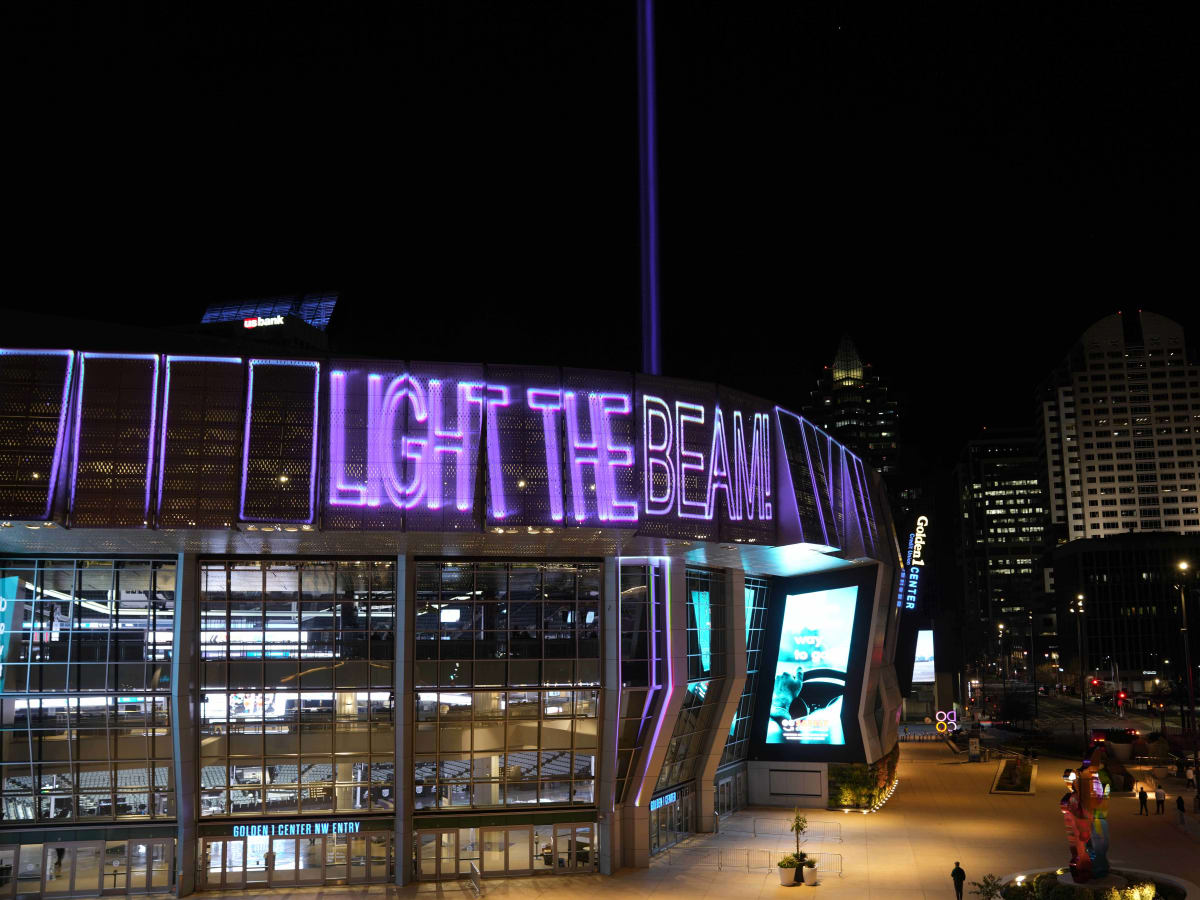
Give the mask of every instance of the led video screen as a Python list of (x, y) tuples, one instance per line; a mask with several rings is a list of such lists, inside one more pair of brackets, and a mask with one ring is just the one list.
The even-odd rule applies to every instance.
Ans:
[(935, 681), (934, 647), (932, 630), (923, 629), (918, 631), (912, 678), (912, 683), (931, 683)]
[(858, 591), (856, 586), (787, 594), (780, 634), (769, 717), (766, 727), (765, 743), (769, 745), (846, 745), (842, 719), (843, 707)]

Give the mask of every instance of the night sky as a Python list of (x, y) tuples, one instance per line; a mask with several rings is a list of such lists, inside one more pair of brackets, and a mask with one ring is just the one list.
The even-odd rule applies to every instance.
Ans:
[[(196, 322), (209, 301), (319, 290), (344, 292), (331, 332), (336, 349), (399, 358), (545, 363), (631, 369), (639, 367), (639, 261), (634, 3), (436, 1), (385, 5), (168, 5), (137, 10), (28, 4), (12, 28), (8, 126), (7, 307), (147, 324)], [(1094, 319), (1140, 306), (1176, 318), (1200, 341), (1194, 282), (1194, 176), (1183, 155), (1194, 143), (1184, 78), (1190, 35), (1181, 4), (835, 3), (658, 2), (662, 274), (665, 374), (718, 380), (798, 408), (845, 330), (908, 400), (907, 432), (941, 468), (981, 424), (1031, 424), (1034, 387)]]

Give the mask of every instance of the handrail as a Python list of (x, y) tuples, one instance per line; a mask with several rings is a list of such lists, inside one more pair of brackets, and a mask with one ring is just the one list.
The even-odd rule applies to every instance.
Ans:
[(481, 897), (483, 894), (483, 889), (480, 871), (475, 862), (470, 862), (469, 882), (476, 897)]

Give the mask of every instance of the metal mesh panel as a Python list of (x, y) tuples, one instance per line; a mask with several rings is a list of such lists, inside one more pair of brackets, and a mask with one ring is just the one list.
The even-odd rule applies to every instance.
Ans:
[[(722, 387), (718, 391), (728, 458), (730, 493), (734, 494), (732, 504), (726, 499), (724, 491), (715, 492), (716, 507), (719, 514), (720, 540), (772, 544), (775, 539), (775, 489), (771, 459), (774, 441), (774, 406), (763, 399)], [(759, 453), (756, 458), (756, 442)]]
[[(534, 391), (533, 403), (561, 403), (561, 375), (557, 368), (488, 365), (487, 371), (489, 405), (485, 419), (485, 448), (484, 452), (486, 521), (490, 527), (511, 526), (561, 526), (565, 517), (562, 478), (564, 471), (563, 432), (561, 415), (530, 406), (530, 390)], [(555, 479), (549, 477), (548, 451), (554, 451)], [(546, 428), (551, 428), (551, 442), (547, 443)], [(551, 415), (549, 427), (545, 421)]]
[(47, 520), (50, 516), (60, 466), (65, 433), (73, 355), (70, 350), (51, 351), (0, 350), (0, 519)]
[[(406, 471), (403, 443), (406, 432), (406, 407), (412, 403), (411, 395), (404, 394), (395, 417), (385, 416), (382, 409), (370, 412), (372, 401), (381, 407), (389, 395), (403, 394), (407, 370), (403, 362), (376, 363), (338, 360), (332, 363), (327, 383), (329, 394), (328, 410), (327, 463), (321, 483), (323, 510), (322, 527), (329, 530), (404, 530), (405, 512), (402, 498), (395, 497), (412, 478)], [(371, 426), (383, 430), (385, 417), (390, 422), (385, 433), (371, 435)], [(384, 485), (385, 479), (391, 485), (391, 492)]]
[[(644, 503), (639, 535), (677, 537), (700, 540), (716, 540), (718, 529), (715, 517), (707, 519), (703, 508), (707, 501), (707, 470), (711, 453), (716, 387), (710, 384), (638, 375), (637, 379), (638, 447), (646, 448), (647, 435), (651, 440), (651, 446), (662, 446), (665, 440), (670, 444), (660, 455), (667, 457), (669, 468), (649, 464), (655, 453), (647, 450), (643, 464), (650, 468), (643, 498)], [(654, 398), (662, 399), (666, 419), (657, 421), (646, 411), (655, 407)], [(674, 502), (658, 504), (652, 498), (672, 497)], [(680, 426), (679, 412), (694, 418)], [(663, 424), (669, 425), (669, 435), (663, 432)], [(681, 469), (681, 463), (699, 467)], [(679, 446), (681, 432), (684, 444)]]
[(157, 502), (159, 527), (169, 528), (218, 528), (231, 526), (236, 519), (244, 434), (245, 371), (240, 358), (193, 358), (168, 356), (166, 362), (160, 464)]
[(311, 523), (314, 517), (314, 493), (317, 403), (320, 368), (317, 362), (288, 360), (250, 360), (240, 515), (244, 521)]
[(70, 509), (70, 524), (74, 527), (143, 527), (148, 524), (156, 424), (159, 357), (151, 355), (116, 355), (81, 353), (76, 415), (75, 452)]
[(410, 369), (413, 382), (426, 398), (427, 419), (421, 422), (413, 405), (409, 405), (406, 426), (412, 436), (422, 435), (426, 441), (423, 458), (415, 464), (424, 492), (424, 501), (409, 507), (405, 517), (408, 531), (436, 531), (481, 530), (480, 510), (482, 489), (478, 450), (482, 424), (485, 388), (482, 365), (413, 363)]
[(829, 540), (824, 524), (825, 514), (823, 510), (824, 478), (810, 462), (809, 452), (806, 448), (806, 433), (817, 434), (812, 425), (794, 414), (779, 409), (777, 416), (777, 425), (783, 446), (785, 459), (778, 460), (777, 465), (787, 467), (788, 478), (780, 479), (781, 483), (790, 482), (795, 521), (789, 523), (785, 530), (781, 524), (780, 539), (786, 543), (801, 542), (828, 544)]
[[(570, 525), (596, 525), (635, 528), (638, 522), (641, 464), (637, 450), (633, 400), (633, 378), (622, 373), (567, 368), (563, 370), (564, 467), (563, 472), (566, 522)], [(598, 456), (602, 457), (599, 465), (585, 462)]]

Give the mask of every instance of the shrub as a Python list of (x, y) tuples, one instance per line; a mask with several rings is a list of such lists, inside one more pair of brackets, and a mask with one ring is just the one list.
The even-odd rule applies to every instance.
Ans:
[(789, 854), (781, 858), (777, 864), (779, 868), (798, 868), (801, 864), (800, 858), (793, 854)]
[(981, 900), (998, 900), (1002, 897), (1003, 886), (997, 876), (989, 873), (984, 876), (982, 882), (971, 882), (974, 888), (970, 893), (981, 897)]
[(1038, 875), (1034, 880), (1035, 890), (1035, 895), (1038, 900), (1049, 900), (1050, 896), (1054, 889), (1058, 884), (1056, 872), (1047, 872)]

